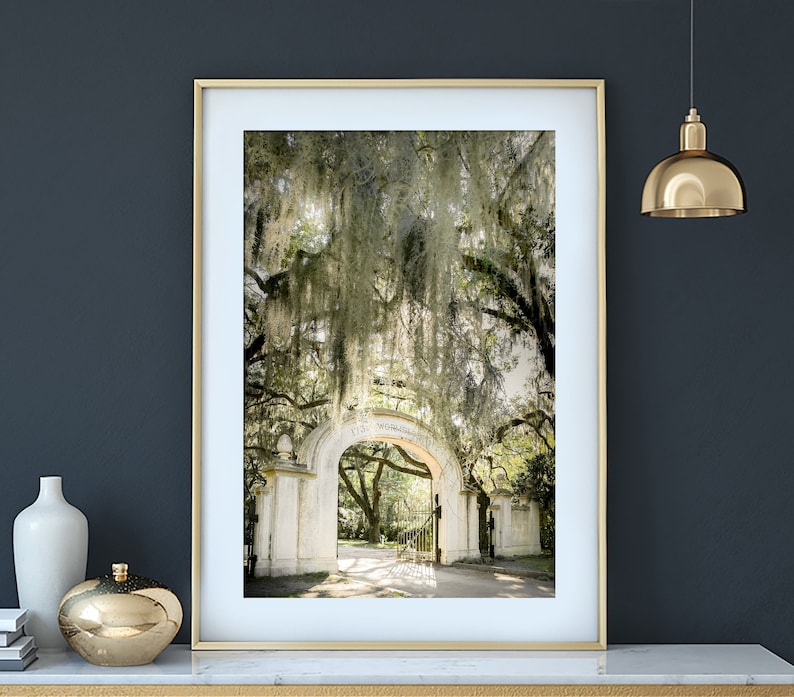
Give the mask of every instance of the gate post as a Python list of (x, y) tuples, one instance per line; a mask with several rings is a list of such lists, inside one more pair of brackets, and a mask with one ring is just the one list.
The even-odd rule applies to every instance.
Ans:
[(488, 514), (487, 522), (488, 528), (488, 555), (490, 559), (494, 559), (495, 555), (495, 546), (494, 541), (495, 527), (495, 523), (493, 511), (489, 509)]
[(512, 525), (512, 508), (511, 504), (512, 494), (509, 490), (502, 488), (498, 488), (489, 494), (491, 500), (490, 509), (494, 516), (495, 528), (492, 532), (493, 536), (492, 540), (495, 556), (509, 556), (512, 545), (511, 533)]
[(465, 519), (466, 531), (463, 539), (466, 539), (466, 548), (465, 557), (469, 559), (480, 559), (479, 520), (479, 508), (476, 491), (466, 489), (460, 494), (461, 502), (461, 506), (460, 517)]
[(331, 570), (332, 563), (318, 559), (318, 538), (319, 523), (317, 474), (295, 461), (289, 452), (281, 452), (262, 469), (268, 483), (261, 495), (257, 497), (257, 511), (259, 522), (257, 526), (255, 552), (257, 557), (254, 572), (255, 576), (281, 576)]
[(435, 493), (434, 498), (435, 505), (433, 510), (434, 518), (434, 523), (433, 527), (434, 531), (434, 549), (435, 563), (438, 564), (441, 560), (441, 550), (439, 542), (439, 527), (442, 514), (442, 508), (439, 502), (439, 495)]

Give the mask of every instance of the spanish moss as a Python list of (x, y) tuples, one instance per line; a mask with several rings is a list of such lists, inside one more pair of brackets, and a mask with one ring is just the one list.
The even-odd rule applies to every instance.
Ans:
[[(555, 140), (553, 131), (398, 132), (247, 132), (244, 137), (244, 246), (245, 446), (253, 468), (262, 453), (271, 452), (280, 433), (288, 433), (298, 442), (314, 427), (349, 410), (388, 407), (419, 417), (444, 437), (468, 469), (501, 442), (509, 430), (525, 432), (534, 453), (553, 445), (554, 385)], [(527, 415), (538, 413), (548, 418), (532, 421)]]

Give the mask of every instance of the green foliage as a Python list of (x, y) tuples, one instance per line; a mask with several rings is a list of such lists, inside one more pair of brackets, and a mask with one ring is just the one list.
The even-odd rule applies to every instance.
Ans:
[[(487, 489), (493, 470), (506, 470), (508, 478), (525, 462), (554, 441), (554, 243), (555, 215), (554, 134), (550, 132), (336, 132), (246, 132), (244, 139), (244, 287), (245, 451), (253, 470), (270, 456), (279, 435), (287, 432), (297, 445), (317, 425), (350, 409), (393, 408), (415, 416), (433, 427), (456, 453), (470, 485)], [(346, 494), (368, 519), (371, 535), (381, 513), (402, 456), (388, 450), (380, 454), (392, 465), (365, 459), (380, 455), (364, 446), (342, 460), (353, 489), (345, 483)]]
[(425, 464), (415, 459), (399, 447), (383, 442), (361, 442), (351, 447), (343, 454), (340, 463), (338, 534), (341, 539), (367, 539), (371, 542), (378, 542), (382, 533), (390, 540), (396, 539), (396, 510), (399, 505), (411, 508), (426, 508), (430, 500), (430, 474)]
[(340, 504), (338, 507), (338, 538), (351, 540), (358, 539), (364, 539), (367, 526), (366, 518), (358, 507), (348, 507)]

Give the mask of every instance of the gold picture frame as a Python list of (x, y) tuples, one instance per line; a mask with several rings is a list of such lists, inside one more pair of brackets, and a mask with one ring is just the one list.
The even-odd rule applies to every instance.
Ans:
[[(197, 80), (194, 84), (194, 243), (192, 642), (193, 649), (436, 649), (604, 649), (606, 645), (606, 564), (605, 133), (603, 80)], [(466, 131), (547, 130), (556, 132), (557, 246), (560, 251), (557, 310), (560, 344), (554, 347), (558, 363), (557, 406), (566, 439), (557, 491), (558, 553), (556, 592), (553, 598), (413, 599), (345, 600), (241, 597), (243, 567), (237, 562), (243, 522), (240, 472), (234, 469), (242, 459), (242, 311), (242, 144), (244, 131), (415, 131)], [(382, 611), (383, 621), (368, 629), (340, 618), (371, 615)], [(499, 621), (467, 624), (462, 616), (483, 612)], [(421, 629), (419, 620), (431, 613), (436, 619), (432, 629)]]

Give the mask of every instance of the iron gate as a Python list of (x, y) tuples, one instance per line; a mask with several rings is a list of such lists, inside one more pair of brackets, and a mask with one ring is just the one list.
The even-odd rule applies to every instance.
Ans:
[(441, 517), (441, 507), (438, 501), (438, 495), (435, 495), (435, 505), (418, 510), (409, 508), (403, 504), (398, 504), (397, 511), (398, 545), (398, 559), (414, 562), (440, 562), (440, 548), (438, 543), (439, 529), (438, 522)]

